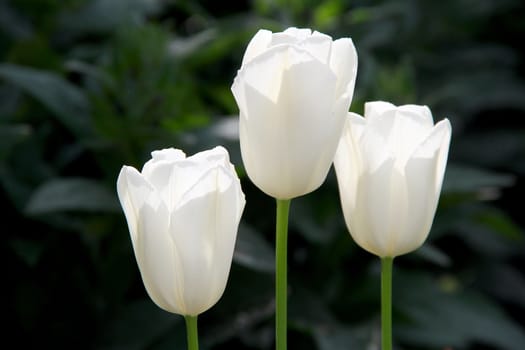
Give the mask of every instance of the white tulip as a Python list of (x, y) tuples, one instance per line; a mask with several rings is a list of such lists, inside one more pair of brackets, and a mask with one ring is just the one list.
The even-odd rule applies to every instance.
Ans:
[(290, 199), (311, 192), (319, 187), (325, 179), (333, 158), (343, 127), (345, 118), (352, 99), (357, 69), (357, 55), (351, 38), (344, 38), (333, 41), (330, 36), (307, 29), (289, 28), (283, 32), (273, 33), (267, 30), (260, 30), (249, 43), (240, 68), (232, 86), (232, 91), (240, 111), (240, 143), (243, 162), (249, 178), (265, 193), (279, 199)]
[(222, 296), (229, 274), (239, 222), (245, 205), (245, 200), (239, 181), (225, 148), (218, 147), (187, 157), (181, 150), (167, 149), (152, 152), (152, 158), (144, 166), (141, 172), (130, 166), (123, 166), (117, 181), (118, 195), (126, 217), (136, 258), (145, 287), (152, 300), (164, 310), (181, 315), (196, 316), (213, 306)]
[(371, 102), (365, 104), (365, 118), (353, 113), (348, 114), (347, 122), (334, 161), (345, 220), (351, 235), (358, 245), (370, 252), (381, 257), (393, 257), (413, 251), (423, 244), (430, 230), (440, 195), (447, 159), (451, 135), (451, 125), (447, 119), (442, 120), (435, 125), (429, 108), (425, 106), (407, 105), (397, 107), (387, 102)]

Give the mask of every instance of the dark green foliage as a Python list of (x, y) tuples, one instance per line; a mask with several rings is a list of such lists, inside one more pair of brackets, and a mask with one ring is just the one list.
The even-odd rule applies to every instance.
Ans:
[[(517, 0), (282, 1), (254, 0), (246, 2), (131, 0), (13, 0), (0, 2), (0, 200), (2, 204), (3, 241), (0, 252), (6, 270), (3, 286), (4, 344), (15, 343), (17, 348), (134, 349), (185, 349), (185, 334), (183, 318), (160, 310), (147, 298), (133, 255), (126, 223), (116, 196), (116, 178), (122, 165), (142, 166), (152, 150), (165, 147), (182, 148), (189, 154), (220, 144), (225, 145), (237, 167), (247, 199), (228, 286), (220, 303), (199, 317), (202, 349), (273, 349), (274, 202), (255, 188), (244, 174), (235, 127), (237, 108), (229, 90), (247, 43), (258, 28), (281, 30), (289, 26), (307, 26), (337, 37), (351, 36), (359, 53), (359, 72), (352, 110), (361, 113), (365, 101), (380, 99), (398, 103), (429, 104), (436, 120), (449, 117), (453, 127), (450, 159), (440, 204), (428, 242), (420, 250), (394, 260), (394, 340), (397, 349), (420, 350), (525, 349), (525, 218), (522, 204), (525, 187), (525, 57), (522, 41), (525, 34), (525, 4)], [(292, 201), (289, 243), (290, 349), (377, 349), (379, 337), (379, 260), (358, 248), (350, 239), (343, 220), (333, 172), (318, 191)]]

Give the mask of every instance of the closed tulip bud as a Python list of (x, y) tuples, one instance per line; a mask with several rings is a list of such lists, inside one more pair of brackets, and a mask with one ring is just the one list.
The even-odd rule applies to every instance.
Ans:
[(123, 166), (117, 181), (118, 195), (126, 217), (137, 262), (146, 290), (153, 301), (164, 310), (181, 315), (196, 316), (213, 306), (223, 294), (230, 269), (239, 222), (245, 205), (245, 200), (239, 181), (225, 148), (218, 147), (187, 157), (181, 150), (167, 149), (152, 152), (152, 158), (144, 166), (141, 172), (130, 166)]
[(435, 125), (430, 111), (427, 106), (407, 105), (397, 107), (387, 102), (371, 102), (365, 104), (365, 118), (350, 112), (334, 161), (345, 220), (351, 235), (357, 244), (366, 250), (381, 257), (394, 257), (417, 249), (426, 239), (430, 230), (439, 198), (446, 165), (452, 127), (447, 119), (442, 120)]
[(357, 69), (357, 55), (351, 39), (345, 38), (333, 41), (330, 36), (306, 29), (289, 28), (283, 32), (273, 33), (267, 30), (260, 30), (249, 43), (240, 68), (232, 86), (232, 91), (240, 111), (240, 143), (243, 162), (248, 176), (256, 186), (268, 195), (280, 199), (290, 199), (311, 192), (319, 187), (325, 179), (334, 155), (353, 93)]

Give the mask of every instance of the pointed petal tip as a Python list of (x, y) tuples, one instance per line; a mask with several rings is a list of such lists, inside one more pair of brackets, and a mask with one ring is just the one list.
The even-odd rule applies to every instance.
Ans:
[(171, 147), (167, 148), (152, 151), (151, 154), (153, 160), (178, 160), (186, 158), (186, 155), (182, 150)]
[(137, 173), (138, 172), (134, 167), (126, 165), (122, 165), (121, 169), (117, 178), (117, 185), (119, 186), (124, 184), (123, 181), (125, 181), (133, 172), (134, 169)]
[(228, 156), (229, 154), (227, 150), (224, 146), (220, 145), (215, 146), (212, 150), (212, 151), (218, 152), (217, 153), (223, 154)]
[(252, 38), (248, 44), (244, 55), (242, 59), (241, 66), (242, 67), (248, 63), (264, 51), (270, 45), (272, 38), (272, 32), (268, 30), (264, 29), (260, 29)]
[(389, 102), (381, 100), (378, 100), (374, 101), (369, 101), (365, 102), (365, 115), (367, 110), (380, 111), (391, 110), (395, 110), (397, 107), (393, 104)]
[(436, 124), (437, 127), (439, 124), (443, 124), (443, 128), (444, 126), (445, 128), (450, 130), (451, 131), (452, 131), (452, 127), (449, 119), (447, 118), (445, 118), (441, 120), (437, 123)]
[(357, 113), (352, 112), (348, 112), (347, 115), (347, 119), (351, 121), (349, 122), (356, 122), (360, 124), (362, 124), (366, 123), (366, 119), (364, 117)]
[(350, 37), (345, 37), (337, 39), (333, 42), (336, 45), (342, 44), (346, 44), (347, 48), (351, 51), (349, 51), (352, 55), (353, 56), (357, 56), (357, 51), (355, 45), (353, 41)]
[(434, 130), (431, 132), (434, 134), (441, 133), (445, 136), (443, 138), (446, 142), (447, 138), (449, 143), (451, 137), (452, 131), (452, 127), (450, 122), (449, 119), (445, 118), (437, 122), (434, 126)]
[(121, 170), (122, 178), (128, 181), (127, 182), (127, 183), (135, 186), (145, 186), (149, 188), (151, 190), (155, 189), (154, 188), (150, 182), (144, 176), (144, 175), (135, 168), (131, 166), (123, 166)]

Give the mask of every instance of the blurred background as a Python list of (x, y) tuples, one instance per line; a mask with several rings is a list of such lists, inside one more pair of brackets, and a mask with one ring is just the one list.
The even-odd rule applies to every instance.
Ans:
[[(24, 349), (48, 347), (86, 349), (185, 349), (184, 318), (160, 310), (147, 298), (135, 261), (125, 220), (116, 196), (116, 179), (122, 164), (141, 167), (155, 148), (178, 147), (190, 154), (221, 144), (228, 149), (239, 172), (247, 200), (228, 286), (219, 304), (199, 317), (201, 349), (273, 349), (274, 202), (252, 185), (243, 172), (237, 136), (237, 107), (229, 90), (249, 40), (260, 27), (279, 32), (289, 26), (310, 27), (338, 38), (351, 36), (360, 55), (357, 83), (351, 110), (362, 114), (364, 101), (383, 99), (397, 104), (412, 103), (429, 105), (437, 121), (448, 116), (453, 126), (451, 152), (440, 204), (428, 242), (418, 251), (396, 259), (394, 277), (394, 340), (398, 349), (421, 350), (525, 349), (525, 218), (523, 200), (525, 185), (525, 54), (522, 44), (525, 36), (525, 2), (518, 0), (371, 1), (256, 0), (241, 2), (182, 0), (1, 0), (0, 5), (0, 199), (2, 210), (2, 240), (0, 255), (5, 269), (2, 290), (3, 342)], [(292, 202), (289, 244), (289, 349), (379, 349), (379, 260), (354, 245), (344, 224), (333, 170), (320, 190)]]

